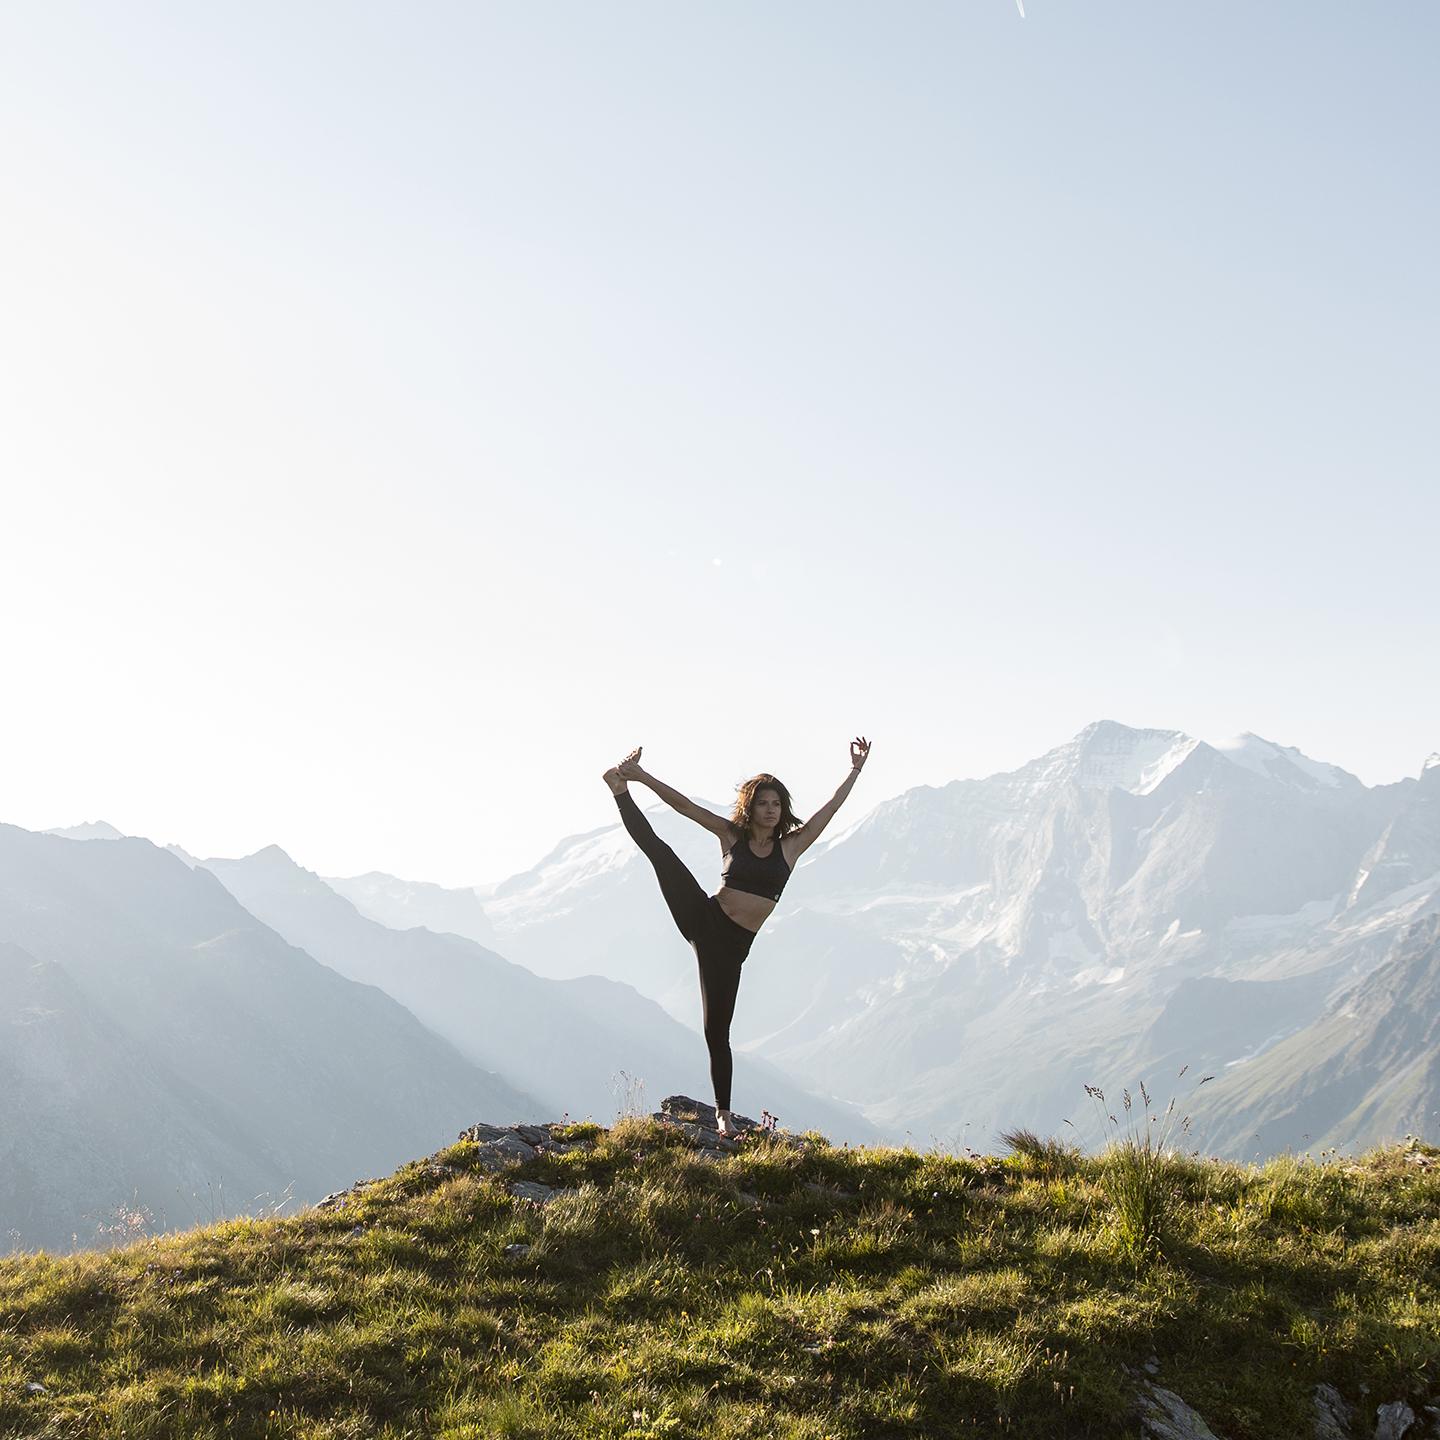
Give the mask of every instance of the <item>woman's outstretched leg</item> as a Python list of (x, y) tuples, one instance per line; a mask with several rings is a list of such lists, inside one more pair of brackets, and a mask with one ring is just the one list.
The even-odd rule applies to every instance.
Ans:
[(662, 894), (680, 932), (686, 941), (693, 944), (708, 898), (692, 874), (671, 848), (657, 836), (627, 788), (616, 791), (612, 772), (606, 772), (623, 824), (655, 870)]

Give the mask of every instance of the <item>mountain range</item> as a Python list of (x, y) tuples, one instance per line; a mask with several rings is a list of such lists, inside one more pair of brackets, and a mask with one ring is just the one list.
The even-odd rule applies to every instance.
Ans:
[[(1308, 1065), (1300, 1036), (1346, 1003), (1352, 988), (1417, 943), (1413, 926), (1440, 911), (1440, 756), (1431, 756), (1417, 777), (1370, 788), (1346, 771), (1250, 733), (1216, 746), (1179, 732), (1100, 721), (1016, 771), (911, 790), (877, 806), (811, 847), (753, 949), (735, 1020), (736, 1044), (810, 1086), (853, 1102), (886, 1134), (949, 1147), (985, 1143), (1018, 1124), (1054, 1130), (1082, 1122), (1085, 1084), (1122, 1087), (1143, 1078), (1184, 1102), (1204, 1074), (1216, 1075), (1195, 1098), (1194, 1141), (1231, 1157), (1309, 1146), (1343, 1131), (1350, 1146), (1436, 1129), (1436, 1093), (1421, 1083), (1402, 1106), (1356, 1103), (1367, 1124), (1287, 1108), (1288, 1079), (1249, 1083), (1262, 1056), (1299, 1082)], [(473, 894), (498, 948), (540, 975), (568, 976), (585, 956), (694, 1025), (696, 998), (673, 970), (674, 935), (647, 864), (618, 825), (563, 839), (533, 868)], [(646, 814), (697, 875), (713, 881), (719, 857), (714, 837), (660, 805)], [(392, 877), (388, 889), (423, 913), (427, 899)], [(1408, 1017), (1371, 1015), (1371, 1024), (1409, 1036)]]
[(412, 1154), (419, 1134), (441, 1142), (488, 1106), (523, 1115), (544, 1113), (543, 1105), (507, 1081), (471, 1062), (380, 990), (346, 981), (247, 913), (217, 879), (137, 837), (78, 842), (0, 824), (0, 1238), (14, 1245), (60, 1248), (93, 1240), (117, 1206), (144, 1208), (162, 1229), (326, 1193), (340, 1176), (382, 1169)]
[[(1435, 1060), (1440, 991), (1440, 754), (1411, 779), (1369, 788), (1348, 772), (1252, 734), (1215, 746), (1181, 733), (1101, 721), (1014, 772), (910, 790), (859, 815), (811, 847), (752, 951), (734, 1022), (737, 1102), (840, 1137), (984, 1148), (1019, 1125), (1103, 1142), (1106, 1122), (1087, 1114), (1084, 1086), (1148, 1088), (1185, 1109), (1195, 1147), (1235, 1159), (1326, 1145), (1355, 1150), (1408, 1133), (1435, 1136), (1440, 1087)], [(488, 1114), (612, 1113), (623, 1082), (704, 1093), (705, 1077), (693, 959), (675, 934), (648, 865), (618, 823), (560, 840), (536, 865), (495, 885), (456, 890), (380, 874), (320, 878), (273, 846), (240, 860), (202, 860), (96, 823), (44, 836), (0, 826), (0, 1088), (17, 1100), (0, 1111), (0, 1229), (28, 1244), (86, 1243), (109, 1207), (135, 1194), (167, 1224), (191, 1223), (202, 1186), (236, 1195), (319, 1194)], [(720, 856), (715, 837), (656, 803), (650, 820), (712, 891)]]

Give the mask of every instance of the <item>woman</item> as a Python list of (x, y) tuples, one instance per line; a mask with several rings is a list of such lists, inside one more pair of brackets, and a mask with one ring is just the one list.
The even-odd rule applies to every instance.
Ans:
[[(789, 791), (775, 776), (762, 772), (741, 785), (729, 819), (699, 806), (639, 767), (640, 747), (603, 774), (616, 800), (623, 824), (654, 867), (663, 896), (684, 939), (693, 947), (698, 961), (704, 1030), (716, 1100), (717, 1128), (722, 1136), (736, 1134), (730, 1107), (732, 1068), (729, 1034), (742, 966), (757, 932), (774, 907), (801, 855), (814, 843), (848, 795), (868, 756), (870, 741), (860, 736), (851, 742), (851, 771), (830, 801), (802, 825), (792, 811)], [(676, 853), (657, 837), (627, 788), (630, 781), (647, 785), (676, 811), (718, 835), (722, 854), (721, 889), (708, 897)]]

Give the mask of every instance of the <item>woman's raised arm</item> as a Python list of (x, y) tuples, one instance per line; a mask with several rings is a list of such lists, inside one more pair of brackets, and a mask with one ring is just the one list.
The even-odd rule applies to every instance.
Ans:
[(666, 803), (679, 813), (716, 834), (728, 838), (732, 832), (732, 827), (728, 819), (708, 810), (692, 801), (682, 793), (643, 770), (636, 759), (623, 762), (618, 768), (620, 776), (627, 781), (647, 785)]
[(851, 744), (851, 770), (830, 800), (812, 814), (806, 824), (786, 838), (798, 842), (795, 850), (796, 858), (816, 840), (833, 817), (852, 789), (869, 754), (870, 742), (863, 737), (857, 737)]

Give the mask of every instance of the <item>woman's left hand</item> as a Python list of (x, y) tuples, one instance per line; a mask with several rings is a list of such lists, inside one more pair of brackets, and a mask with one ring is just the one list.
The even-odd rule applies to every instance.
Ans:
[(871, 742), (863, 737), (858, 737), (850, 742), (852, 768), (857, 770), (862, 768), (868, 756)]

